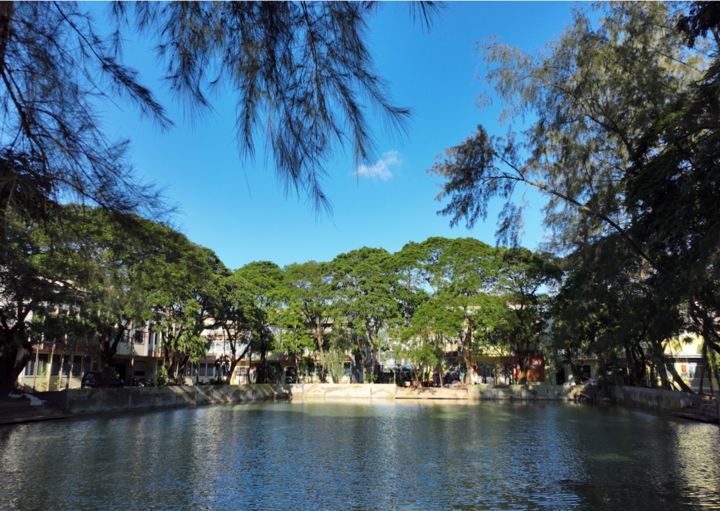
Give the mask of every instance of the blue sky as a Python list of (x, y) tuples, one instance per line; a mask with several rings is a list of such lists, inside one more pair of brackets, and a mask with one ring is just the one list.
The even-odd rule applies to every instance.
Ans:
[[(476, 106), (477, 97), (484, 89), (476, 43), (491, 35), (529, 52), (540, 48), (559, 35), (571, 19), (572, 3), (510, 2), (494, 3), (450, 2), (429, 34), (413, 23), (405, 6), (386, 3), (371, 24), (370, 42), (380, 74), (388, 81), (394, 103), (413, 109), (407, 137), (390, 136), (379, 127), (375, 132), (377, 159), (357, 170), (349, 148), (328, 163), (325, 190), (333, 203), (334, 215), (319, 218), (303, 197), (285, 196), (276, 179), (271, 159), (266, 166), (260, 142), (256, 162), (244, 163), (239, 159), (233, 135), (233, 97), (217, 97), (214, 113), (193, 122), (174, 101), (162, 84), (157, 62), (145, 43), (128, 41), (125, 50), (126, 62), (140, 70), (142, 82), (151, 87), (168, 110), (177, 127), (163, 134), (129, 105), (108, 105), (103, 114), (108, 135), (131, 139), (131, 156), (140, 179), (164, 187), (166, 196), (180, 207), (174, 224), (193, 241), (214, 250), (232, 270), (255, 260), (271, 260), (280, 265), (311, 260), (327, 261), (342, 253), (365, 246), (382, 247), (394, 253), (409, 241), (422, 241), (431, 236), (474, 237), (493, 245), (498, 203), (486, 221), (469, 230), (462, 226), (450, 229), (448, 218), (436, 216), (438, 183), (425, 172), (444, 149), (462, 142), (480, 123), (492, 133), (504, 133), (507, 128), (498, 126), (498, 104), (481, 112)], [(525, 221), (524, 245), (534, 250), (543, 235), (539, 208), (544, 199), (531, 190), (525, 196), (532, 208)]]

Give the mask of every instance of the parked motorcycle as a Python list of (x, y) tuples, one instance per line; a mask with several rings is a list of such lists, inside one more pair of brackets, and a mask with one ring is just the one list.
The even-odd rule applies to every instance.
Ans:
[(155, 387), (155, 384), (152, 378), (133, 378), (132, 382), (132, 386), (139, 387)]

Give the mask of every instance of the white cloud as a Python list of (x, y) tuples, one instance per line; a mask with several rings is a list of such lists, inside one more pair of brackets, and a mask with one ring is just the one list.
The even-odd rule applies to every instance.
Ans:
[(382, 157), (374, 164), (372, 166), (360, 165), (357, 170), (357, 175), (361, 177), (373, 178), (377, 178), (383, 181), (386, 181), (392, 177), (391, 167), (395, 167), (401, 164), (398, 151), (389, 151), (382, 154)]

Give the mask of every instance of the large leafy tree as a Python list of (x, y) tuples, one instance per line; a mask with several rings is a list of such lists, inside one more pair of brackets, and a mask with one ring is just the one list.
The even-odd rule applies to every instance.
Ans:
[(506, 201), (501, 214), (500, 234), (511, 238), (519, 224), (522, 207), (512, 201), (517, 187), (535, 186), (547, 196), (546, 224), (555, 231), (555, 243), (560, 247), (575, 247), (579, 241), (613, 231), (623, 237), (643, 260), (653, 261), (642, 245), (627, 232), (630, 221), (624, 191), (633, 153), (643, 134), (648, 131), (662, 111), (663, 105), (688, 89), (700, 76), (705, 61), (701, 52), (690, 52), (677, 29), (677, 17), (670, 13), (668, 4), (638, 4), (618, 3), (599, 6), (604, 12), (598, 29), (583, 12), (575, 12), (575, 22), (565, 30), (560, 38), (535, 56), (493, 40), (482, 46), (482, 55), (487, 65), (486, 79), (505, 106), (500, 120), (511, 121), (530, 113), (538, 118), (525, 132), (504, 137), (490, 136), (482, 126), (460, 145), (449, 149), (431, 170), (447, 179), (440, 197), (451, 201), (440, 213), (450, 215), (453, 225), (465, 217), (470, 226), (479, 218), (485, 218), (489, 201), (497, 197)]
[(283, 284), (285, 276), (281, 268), (274, 263), (268, 261), (252, 262), (236, 271), (236, 275), (244, 280), (247, 286), (246, 292), (249, 296), (251, 309), (253, 313), (253, 328), (249, 329), (248, 348), (260, 353), (261, 362), (258, 373), (259, 382), (263, 382), (267, 376), (267, 354), (276, 344), (275, 335), (272, 328), (276, 310), (280, 307), (284, 289)]
[[(440, 213), (450, 215), (454, 224), (464, 218), (470, 224), (486, 216), (488, 203), (496, 197), (505, 200), (498, 235), (513, 238), (521, 224), (521, 209), (512, 199), (517, 188), (536, 187), (547, 197), (545, 224), (553, 230), (552, 246), (560, 251), (608, 251), (628, 259), (614, 268), (627, 274), (613, 280), (636, 282), (645, 312), (656, 316), (648, 319), (648, 333), (656, 340), (675, 336), (686, 327), (704, 335), (711, 349), (716, 349), (714, 259), (718, 246), (717, 223), (710, 197), (714, 196), (717, 160), (716, 119), (718, 100), (716, 55), (718, 28), (716, 10), (703, 4), (616, 4), (600, 4), (603, 18), (595, 24), (581, 11), (557, 41), (535, 56), (493, 41), (483, 46), (483, 57), (488, 65), (486, 78), (504, 105), (502, 120), (509, 121), (530, 113), (536, 119), (526, 132), (495, 138), (482, 127), (462, 144), (450, 149), (431, 171), (447, 179), (440, 198), (450, 200)], [(669, 305), (685, 310), (692, 324), (665, 320)]]
[(462, 319), (456, 309), (448, 308), (437, 299), (442, 283), (440, 265), (440, 260), (444, 249), (450, 245), (451, 240), (439, 237), (433, 237), (421, 243), (411, 242), (405, 245), (400, 252), (393, 255), (392, 262), (396, 281), (395, 298), (398, 302), (399, 316), (392, 326), (392, 332), (395, 338), (395, 354), (409, 359), (417, 381), (423, 379), (433, 367), (441, 374), (446, 345), (449, 339), (455, 338), (462, 328)]
[(654, 271), (648, 272), (646, 284), (647, 293), (652, 293), (657, 307), (661, 308), (668, 303), (681, 306), (690, 322), (682, 327), (696, 333), (704, 339), (703, 353), (720, 357), (720, 333), (716, 319), (720, 313), (720, 283), (717, 272), (720, 237), (720, 213), (715, 206), (715, 199), (720, 191), (717, 175), (720, 170), (720, 125), (718, 121), (720, 109), (720, 12), (716, 4), (709, 2), (692, 3), (680, 19), (679, 28), (688, 45), (700, 54), (709, 54), (708, 63), (699, 78), (662, 105), (654, 121), (635, 146), (626, 192), (628, 204), (633, 216), (632, 235), (654, 255)]
[(373, 381), (378, 355), (381, 331), (398, 316), (398, 303), (393, 294), (397, 286), (391, 260), (392, 256), (385, 249), (363, 248), (339, 255), (332, 261), (333, 285), (336, 295), (336, 307), (342, 310), (359, 343), (358, 350), (361, 360), (363, 381), (366, 381), (365, 370), (369, 367), (371, 372), (370, 381)]
[(207, 350), (207, 341), (200, 335), (212, 322), (213, 305), (217, 303), (221, 291), (222, 279), (230, 273), (213, 251), (190, 242), (184, 235), (165, 227), (161, 227), (154, 241), (154, 248), (160, 256), (148, 268), (153, 284), (149, 299), (154, 311), (154, 330), (161, 335), (161, 348), (163, 352), (163, 367), (169, 382), (174, 383), (179, 382), (187, 364), (206, 354)]
[[(131, 329), (144, 326), (152, 317), (157, 293), (156, 273), (173, 249), (170, 244), (161, 241), (174, 231), (166, 227), (137, 217), (127, 220), (135, 226), (134, 236), (128, 236), (117, 217), (102, 209), (71, 204), (66, 206), (51, 205), (53, 215), (42, 222), (33, 222), (22, 216), (11, 214), (3, 225), (6, 243), (2, 245), (3, 291), (3, 324), (8, 329), (3, 338), (14, 341), (14, 345), (23, 349), (13, 357), (12, 350), (6, 351), (15, 365), (13, 371), (7, 373), (11, 386), (27, 362), (32, 348), (28, 332), (28, 326), (47, 339), (61, 338), (69, 334), (97, 340), (102, 370), (109, 372), (120, 342), (130, 338)], [(58, 316), (51, 312), (59, 306), (68, 310), (68, 315)], [(31, 312), (34, 320), (29, 322)]]
[(394, 254), (389, 262), (394, 276), (392, 281), (394, 286), (393, 295), (398, 305), (398, 314), (390, 327), (397, 333), (408, 327), (418, 308), (428, 297), (425, 275), (417, 265), (420, 258), (420, 244), (411, 241), (403, 247), (400, 251)]
[(332, 275), (329, 263), (321, 263), (313, 261), (300, 264), (293, 264), (285, 267), (285, 284), (286, 288), (285, 301), (286, 307), (294, 314), (299, 313), (305, 323), (305, 328), (309, 329), (316, 349), (319, 355), (320, 379), (324, 382), (326, 378), (325, 355), (327, 347), (327, 336), (326, 329), (334, 323), (337, 312), (335, 306), (335, 294), (331, 283)]
[(443, 251), (435, 274), (439, 281), (439, 289), (436, 297), (450, 314), (460, 316), (462, 325), (458, 330), (459, 343), (467, 369), (466, 376), (470, 374), (476, 340), (475, 333), (483, 318), (489, 314), (488, 305), (488, 293), (493, 291), (499, 268), (497, 250), (477, 240), (470, 238), (454, 239)]
[(393, 297), (397, 304), (397, 313), (389, 325), (388, 332), (391, 338), (390, 350), (397, 358), (407, 356), (412, 361), (418, 375), (423, 371), (417, 372), (418, 367), (435, 367), (440, 366), (435, 358), (436, 347), (429, 344), (431, 340), (424, 334), (426, 330), (418, 331), (417, 327), (422, 320), (413, 321), (415, 316), (429, 298), (425, 275), (418, 266), (421, 251), (419, 243), (411, 242), (404, 246), (402, 250), (394, 254), (389, 262), (393, 276)]
[[(33, 314), (37, 317), (50, 308), (60, 303), (75, 303), (71, 282), (65, 270), (69, 253), (64, 249), (65, 243), (54, 223), (48, 222), (40, 224), (9, 211), (4, 222), (0, 223), (4, 238), (0, 246), (0, 392), (8, 391), (14, 387), (19, 376), (32, 356), (31, 321)], [(40, 326), (36, 320), (35, 326)]]
[(134, 236), (128, 237), (122, 223), (103, 209), (72, 205), (65, 208), (66, 212), (61, 220), (73, 224), (62, 229), (67, 233), (72, 233), (65, 248), (72, 251), (73, 256), (66, 264), (65, 273), (71, 273), (75, 290), (82, 298), (79, 316), (86, 324), (88, 337), (97, 337), (102, 372), (109, 373), (120, 342), (131, 338), (132, 330), (137, 327), (144, 328), (146, 323), (153, 317), (152, 305), (149, 301), (153, 276), (149, 269), (156, 259), (152, 233), (164, 228), (152, 222), (136, 217), (131, 220), (139, 227)]
[(232, 377), (239, 362), (244, 359), (251, 348), (253, 339), (260, 335), (262, 327), (262, 319), (260, 310), (255, 306), (249, 284), (242, 276), (239, 270), (231, 274), (221, 276), (217, 287), (217, 291), (211, 298), (211, 311), (213, 328), (222, 330), (224, 340), (230, 347), (228, 374)]
[(665, 357), (666, 346), (672, 337), (676, 337), (689, 326), (686, 317), (676, 299), (661, 299), (649, 284), (653, 279), (644, 277), (641, 263), (634, 257), (625, 243), (616, 236), (608, 236), (586, 251), (578, 251), (567, 258), (566, 265), (571, 268), (553, 304), (555, 322), (553, 326), (554, 343), (578, 378), (583, 358), (591, 353), (599, 356), (601, 381), (609, 370), (621, 370), (617, 358), (622, 356), (627, 363), (626, 379), (630, 384), (655, 386), (655, 382), (660, 379), (664, 388), (679, 388), (686, 391), (690, 389), (677, 372), (673, 363)]
[(511, 314), (504, 316), (511, 319), (506, 325), (509, 344), (518, 354), (521, 375), (520, 382), (525, 384), (529, 360), (528, 354), (532, 347), (536, 353), (549, 333), (550, 307), (550, 295), (556, 291), (561, 279), (561, 269), (550, 254), (534, 253), (524, 248), (501, 249), (500, 273), (495, 289), (498, 294), (503, 297)]
[[(435, 237), (417, 245), (414, 249), (417, 258), (415, 263), (422, 278), (432, 291), (429, 300), (433, 304), (424, 304), (424, 309), (431, 308), (435, 317), (434, 335), (442, 335), (446, 339), (455, 339), (462, 352), (466, 367), (470, 369), (476, 342), (475, 333), (478, 327), (490, 313), (488, 306), (492, 299), (488, 298), (488, 293), (494, 293), (499, 269), (498, 250), (472, 238), (447, 239)], [(411, 245), (406, 250), (414, 250)]]
[(470, 368), (478, 339), (475, 334), (480, 327), (483, 331), (482, 340), (486, 340), (490, 323), (496, 323), (497, 300), (494, 296), (500, 265), (498, 250), (474, 239), (450, 239), (434, 237), (420, 243), (408, 243), (395, 257), (398, 279), (397, 288), (398, 296), (407, 298), (398, 300), (403, 320), (397, 329), (411, 359), (421, 366), (427, 367), (431, 359), (440, 372), (439, 362), (443, 359), (445, 344), (454, 343), (460, 346), (466, 366)]
[(290, 300), (289, 288), (282, 291), (283, 301), (279, 308), (271, 312), (270, 320), (275, 329), (273, 348), (292, 357), (299, 366), (302, 362), (302, 358), (306, 350), (313, 352), (317, 349), (315, 344), (313, 332), (309, 328), (303, 311), (304, 307), (302, 303)]
[(445, 358), (447, 344), (453, 340), (457, 339), (457, 333), (462, 327), (462, 312), (446, 307), (444, 303), (440, 300), (430, 298), (422, 303), (416, 310), (408, 326), (400, 331), (398, 353), (409, 360), (417, 382), (426, 381), (433, 369), (442, 377), (442, 363)]

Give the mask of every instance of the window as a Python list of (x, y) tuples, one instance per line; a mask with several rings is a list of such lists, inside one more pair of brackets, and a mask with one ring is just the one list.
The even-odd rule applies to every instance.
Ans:
[(145, 362), (141, 361), (137, 361), (134, 365), (133, 371), (135, 376), (145, 377), (146, 375), (146, 366)]
[(72, 376), (81, 376), (82, 368), (82, 357), (80, 356), (75, 356), (73, 361), (72, 372)]
[(51, 374), (51, 376), (58, 376), (60, 373), (60, 365), (61, 357), (58, 355), (54, 355), (52, 359)]
[(589, 365), (584, 365), (582, 369), (583, 374), (583, 378), (591, 378), (591, 369)]
[(28, 362), (25, 368), (24, 373), (25, 376), (34, 376), (35, 366), (35, 360), (33, 356)]
[(136, 330), (134, 333), (134, 343), (137, 344), (144, 344), (144, 331), (142, 330)]
[(62, 359), (62, 374), (67, 377), (71, 376), (70, 375), (71, 364), (71, 360), (70, 356), (64, 356)]
[(199, 376), (203, 377), (206, 376), (206, 368), (205, 364), (199, 364)]
[(43, 374), (47, 369), (47, 364), (48, 356), (47, 354), (43, 354), (38, 356), (38, 363), (36, 375), (39, 376)]

